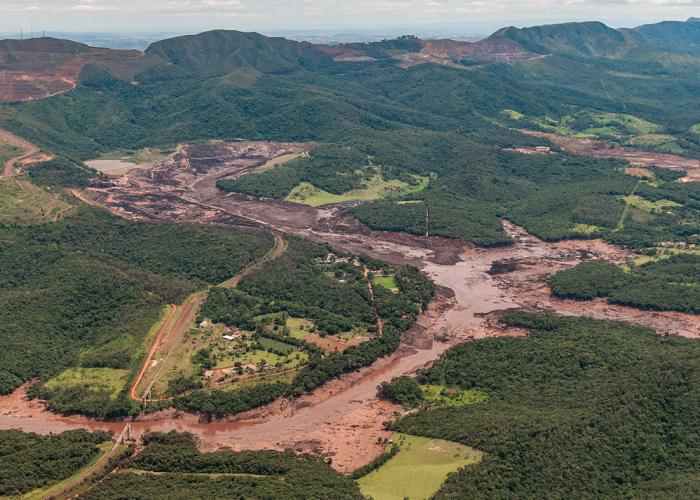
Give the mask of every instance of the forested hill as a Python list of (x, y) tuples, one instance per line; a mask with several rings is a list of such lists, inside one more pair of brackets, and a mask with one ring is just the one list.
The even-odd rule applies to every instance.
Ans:
[(163, 63), (154, 67), (148, 74), (154, 71), (167, 71), (168, 67), (177, 67), (175, 74), (196, 76), (212, 76), (226, 74), (238, 68), (250, 68), (266, 73), (282, 73), (297, 70), (301, 68), (328, 64), (332, 59), (309, 43), (301, 43), (280, 38), (273, 38), (254, 33), (245, 33), (237, 31), (217, 30), (194, 35), (178, 37), (156, 42), (145, 51), (147, 55), (161, 59)]
[[(700, 197), (696, 183), (683, 183), (661, 171), (629, 173), (624, 162), (574, 157), (555, 147), (547, 154), (521, 154), (547, 141), (520, 133), (528, 129), (579, 139), (599, 140), (641, 150), (700, 158), (700, 56), (693, 53), (698, 22), (664, 23), (619, 31), (594, 22), (505, 29), (482, 41), (473, 43), (403, 37), (369, 44), (317, 45), (233, 31), (212, 31), (154, 43), (142, 56), (81, 55), (76, 64), (81, 70), (73, 90), (49, 98), (1, 105), (0, 126), (52, 152), (78, 161), (140, 148), (167, 148), (190, 141), (241, 139), (322, 142), (308, 158), (218, 186), (222, 189), (303, 202), (303, 196), (326, 200), (375, 185), (387, 187), (353, 213), (372, 228), (460, 238), (482, 245), (508, 244), (499, 222), (506, 217), (542, 238), (599, 237), (637, 248), (653, 248), (661, 244), (696, 245), (700, 239)], [(20, 76), (31, 60), (13, 45), (13, 51), (3, 56)]]
[(555, 53), (564, 53), (583, 56), (614, 56), (629, 48), (633, 42), (622, 32), (611, 28), (600, 22), (585, 22), (540, 26), (520, 29), (514, 27), (504, 28), (497, 33), (512, 39), (532, 51), (544, 54)]
[(632, 51), (654, 51), (663, 50), (696, 55), (699, 51), (697, 46), (700, 41), (700, 23), (692, 18), (685, 22), (667, 21), (644, 25), (635, 28), (613, 29), (600, 22), (577, 22), (521, 28), (509, 27), (500, 30), (495, 34), (513, 39), (527, 49), (540, 54), (563, 54), (586, 57), (620, 58)]

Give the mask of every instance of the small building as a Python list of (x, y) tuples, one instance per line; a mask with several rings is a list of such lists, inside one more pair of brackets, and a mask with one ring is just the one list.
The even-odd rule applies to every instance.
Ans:
[(222, 338), (226, 341), (231, 341), (236, 340), (237, 337), (233, 335), (223, 335)]

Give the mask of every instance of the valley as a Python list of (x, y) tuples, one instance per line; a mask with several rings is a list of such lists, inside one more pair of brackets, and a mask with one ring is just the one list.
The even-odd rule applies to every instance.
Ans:
[[(515, 240), (514, 246), (496, 249), (484, 249), (437, 238), (413, 237), (370, 231), (348, 217), (341, 208), (312, 208), (301, 205), (217, 192), (214, 186), (216, 178), (241, 174), (269, 158), (232, 157), (228, 148), (226, 157), (218, 161), (207, 154), (208, 169), (196, 176), (192, 171), (199, 163), (180, 159), (185, 168), (170, 166), (125, 174), (89, 190), (91, 198), (128, 217), (221, 225), (242, 223), (327, 243), (340, 250), (370, 255), (393, 263), (418, 265), (439, 287), (438, 296), (405, 337), (395, 355), (379, 360), (369, 367), (330, 382), (314, 392), (291, 401), (284, 400), (212, 423), (201, 422), (196, 415), (169, 411), (139, 417), (130, 425), (134, 435), (171, 428), (197, 434), (203, 449), (213, 450), (225, 445), (234, 449), (293, 449), (320, 454), (332, 458), (333, 467), (348, 473), (382, 452), (381, 440), (390, 436), (381, 424), (401, 409), (376, 398), (376, 385), (400, 375), (411, 374), (431, 363), (451, 347), (465, 341), (505, 335), (522, 335), (522, 331), (501, 327), (497, 320), (499, 312), (517, 308), (552, 313), (629, 322), (651, 327), (662, 333), (700, 338), (700, 320), (697, 316), (671, 312), (647, 312), (601, 302), (585, 303), (551, 298), (546, 281), (554, 272), (593, 258), (622, 264), (635, 256), (630, 251), (596, 240), (572, 240), (548, 244), (505, 221), (505, 232)], [(27, 402), (22, 390), (0, 399), (0, 424), (3, 428), (18, 426), (30, 432), (58, 432), (69, 428), (118, 429), (124, 424), (91, 421), (78, 417), (63, 417), (47, 412), (40, 404)], [(256, 147), (281, 152), (290, 146), (267, 144)]]
[[(0, 479), (9, 494), (90, 498), (165, 497), (361, 498), (363, 493), (381, 500), (411, 495), (445, 497), (577, 497), (697, 496), (698, 342), (700, 338), (700, 137), (699, 22), (692, 20), (618, 29), (592, 22), (504, 28), (481, 40), (468, 42), (402, 36), (369, 43), (316, 44), (237, 31), (215, 30), (157, 41), (143, 52), (100, 49), (52, 38), (0, 41), (0, 277), (0, 449)], [(26, 464), (27, 474), (18, 475), (14, 463)]]

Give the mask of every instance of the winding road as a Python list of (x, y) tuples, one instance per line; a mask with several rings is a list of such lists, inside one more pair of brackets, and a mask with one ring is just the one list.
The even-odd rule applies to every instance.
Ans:
[(41, 151), (38, 147), (27, 141), (18, 137), (7, 131), (0, 129), (0, 143), (6, 143), (15, 146), (21, 150), (20, 154), (6, 160), (3, 167), (2, 177), (7, 178), (15, 176), (21, 173), (15, 166), (18, 163), (30, 164), (40, 161), (46, 161), (52, 157), (46, 154), (40, 155)]

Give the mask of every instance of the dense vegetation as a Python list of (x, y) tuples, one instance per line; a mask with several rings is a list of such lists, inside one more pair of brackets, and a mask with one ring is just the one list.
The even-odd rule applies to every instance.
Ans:
[(341, 194), (361, 186), (361, 180), (367, 180), (370, 173), (368, 156), (355, 147), (321, 146), (311, 152), (309, 159), (300, 159), (289, 162), (272, 170), (270, 174), (255, 174), (244, 176), (235, 180), (220, 180), (217, 184), (220, 188), (229, 191), (238, 191), (266, 197), (283, 198), (288, 195), (291, 190), (301, 182), (308, 182), (321, 189), (336, 194)]
[(96, 176), (96, 172), (86, 167), (68, 159), (59, 157), (48, 161), (42, 162), (32, 166), (29, 170), (28, 175), (32, 182), (40, 186), (57, 187), (67, 187), (80, 188), (88, 186), (93, 178)]
[(406, 406), (415, 406), (424, 400), (424, 396), (416, 379), (408, 376), (401, 376), (395, 378), (388, 382), (383, 382), (378, 388), (378, 395), (393, 402)]
[(366, 465), (357, 469), (351, 473), (351, 478), (356, 480), (365, 476), (371, 472), (380, 468), (384, 464), (392, 458), (397, 455), (400, 450), (400, 446), (398, 444), (394, 444), (386, 451), (385, 451), (376, 458)]
[[(4, 348), (0, 357), (0, 393), (7, 393), (23, 382), (33, 378), (48, 379), (71, 366), (102, 368), (131, 368), (138, 359), (145, 334), (156, 320), (165, 304), (179, 302), (197, 288), (223, 281), (236, 273), (249, 262), (263, 254), (270, 245), (270, 237), (263, 233), (170, 224), (144, 224), (127, 221), (88, 207), (82, 207), (61, 221), (47, 224), (1, 226), (0, 231), (0, 340)], [(46, 395), (55, 409), (63, 411), (81, 411), (97, 415), (120, 414), (130, 407), (106, 394), (95, 392), (86, 387), (57, 387)]]
[[(696, 189), (676, 182), (639, 187), (644, 198), (683, 199), (681, 207), (653, 214), (634, 208), (624, 218), (621, 197), (634, 191), (637, 180), (623, 173), (622, 163), (571, 157), (563, 154), (525, 155), (503, 151), (507, 147), (542, 143), (512, 129), (526, 127), (594, 132), (594, 136), (623, 141), (633, 132), (640, 145), (700, 155), (700, 137), (692, 127), (699, 123), (700, 63), (694, 47), (696, 26), (691, 23), (635, 31), (634, 37), (596, 22), (519, 30), (511, 28), (498, 33), (532, 51), (552, 55), (516, 64), (488, 64), (467, 70), (427, 64), (401, 69), (389, 56), (391, 51), (415, 52), (421, 43), (412, 37), (352, 47), (377, 59), (373, 62), (341, 63), (307, 45), (249, 34), (217, 31), (160, 42), (148, 50), (165, 61), (138, 77), (140, 86), (116, 79), (85, 81), (75, 91), (48, 99), (6, 107), (0, 115), (1, 124), (49, 149), (79, 160), (110, 150), (169, 145), (190, 140), (239, 137), (250, 139), (322, 141), (309, 157), (235, 180), (221, 180), (220, 188), (282, 199), (303, 182), (337, 195), (359, 186), (379, 167), (385, 180), (416, 181), (412, 174), (433, 178), (429, 188), (404, 200), (383, 201), (359, 207), (354, 214), (373, 228), (466, 239), (485, 246), (510, 243), (500, 228), (500, 218), (509, 218), (546, 240), (598, 236), (637, 248), (654, 246), (663, 241), (698, 241), (700, 219)], [(669, 34), (678, 37), (682, 47), (667, 45)]]
[(15, 496), (56, 483), (70, 476), (89, 463), (98, 453), (98, 445), (108, 440), (110, 436), (101, 432), (92, 433), (82, 430), (68, 431), (60, 434), (43, 436), (32, 433), (27, 433), (17, 430), (0, 430), (0, 496)]
[(422, 382), (482, 390), (489, 394), (488, 402), (455, 408), (427, 409), (401, 419), (393, 426), (399, 431), (461, 442), (485, 452), (483, 462), (450, 476), (436, 497), (491, 498), (495, 497), (552, 498), (591, 497), (697, 497), (700, 460), (695, 451), (700, 444), (697, 428), (700, 418), (697, 401), (700, 396), (700, 345), (696, 340), (660, 336), (644, 328), (618, 323), (520, 313), (505, 318), (506, 323), (531, 330), (527, 338), (495, 338), (459, 345), (419, 377)]
[(291, 382), (265, 383), (233, 390), (199, 391), (177, 398), (175, 403), (178, 408), (202, 413), (210, 417), (217, 417), (246, 410), (272, 401), (281, 395), (298, 396), (323, 384), (330, 379), (369, 365), (379, 357), (390, 354), (398, 348), (401, 333), (409, 328), (434, 294), (434, 284), (413, 267), (403, 267), (393, 270), (383, 262), (362, 258), (363, 264), (370, 270), (394, 271), (398, 292), (394, 293), (380, 286), (374, 286), (374, 301), (369, 297), (368, 282), (361, 266), (356, 266), (353, 258), (339, 256), (330, 258), (330, 248), (290, 238), (287, 251), (279, 258), (266, 264), (263, 268), (244, 278), (236, 289), (212, 289), (200, 314), (217, 322), (252, 330), (256, 327), (255, 317), (265, 314), (283, 312), (293, 317), (301, 317), (313, 320), (320, 335), (332, 335), (357, 329), (377, 333), (376, 316), (382, 317), (383, 333), (341, 353), (333, 353), (323, 356), (320, 350), (311, 350), (308, 364), (295, 375)]
[(238, 452), (224, 451), (201, 453), (197, 451), (193, 436), (187, 433), (181, 434), (173, 432), (167, 434), (155, 433), (146, 435), (144, 439), (145, 449), (126, 467), (148, 472), (141, 474), (125, 471), (110, 475), (105, 481), (87, 493), (84, 497), (98, 499), (122, 498), (251, 498), (318, 499), (330, 498), (347, 499), (362, 499), (354, 481), (334, 471), (324, 462), (308, 455), (297, 455), (293, 452), (253, 451)]
[(700, 255), (688, 254), (680, 254), (637, 266), (632, 266), (627, 273), (619, 267), (609, 263), (598, 261), (583, 263), (571, 269), (559, 272), (552, 278), (552, 291), (555, 296), (580, 300), (589, 300), (596, 297), (607, 297), (608, 302), (653, 310), (671, 310), (700, 314)]

